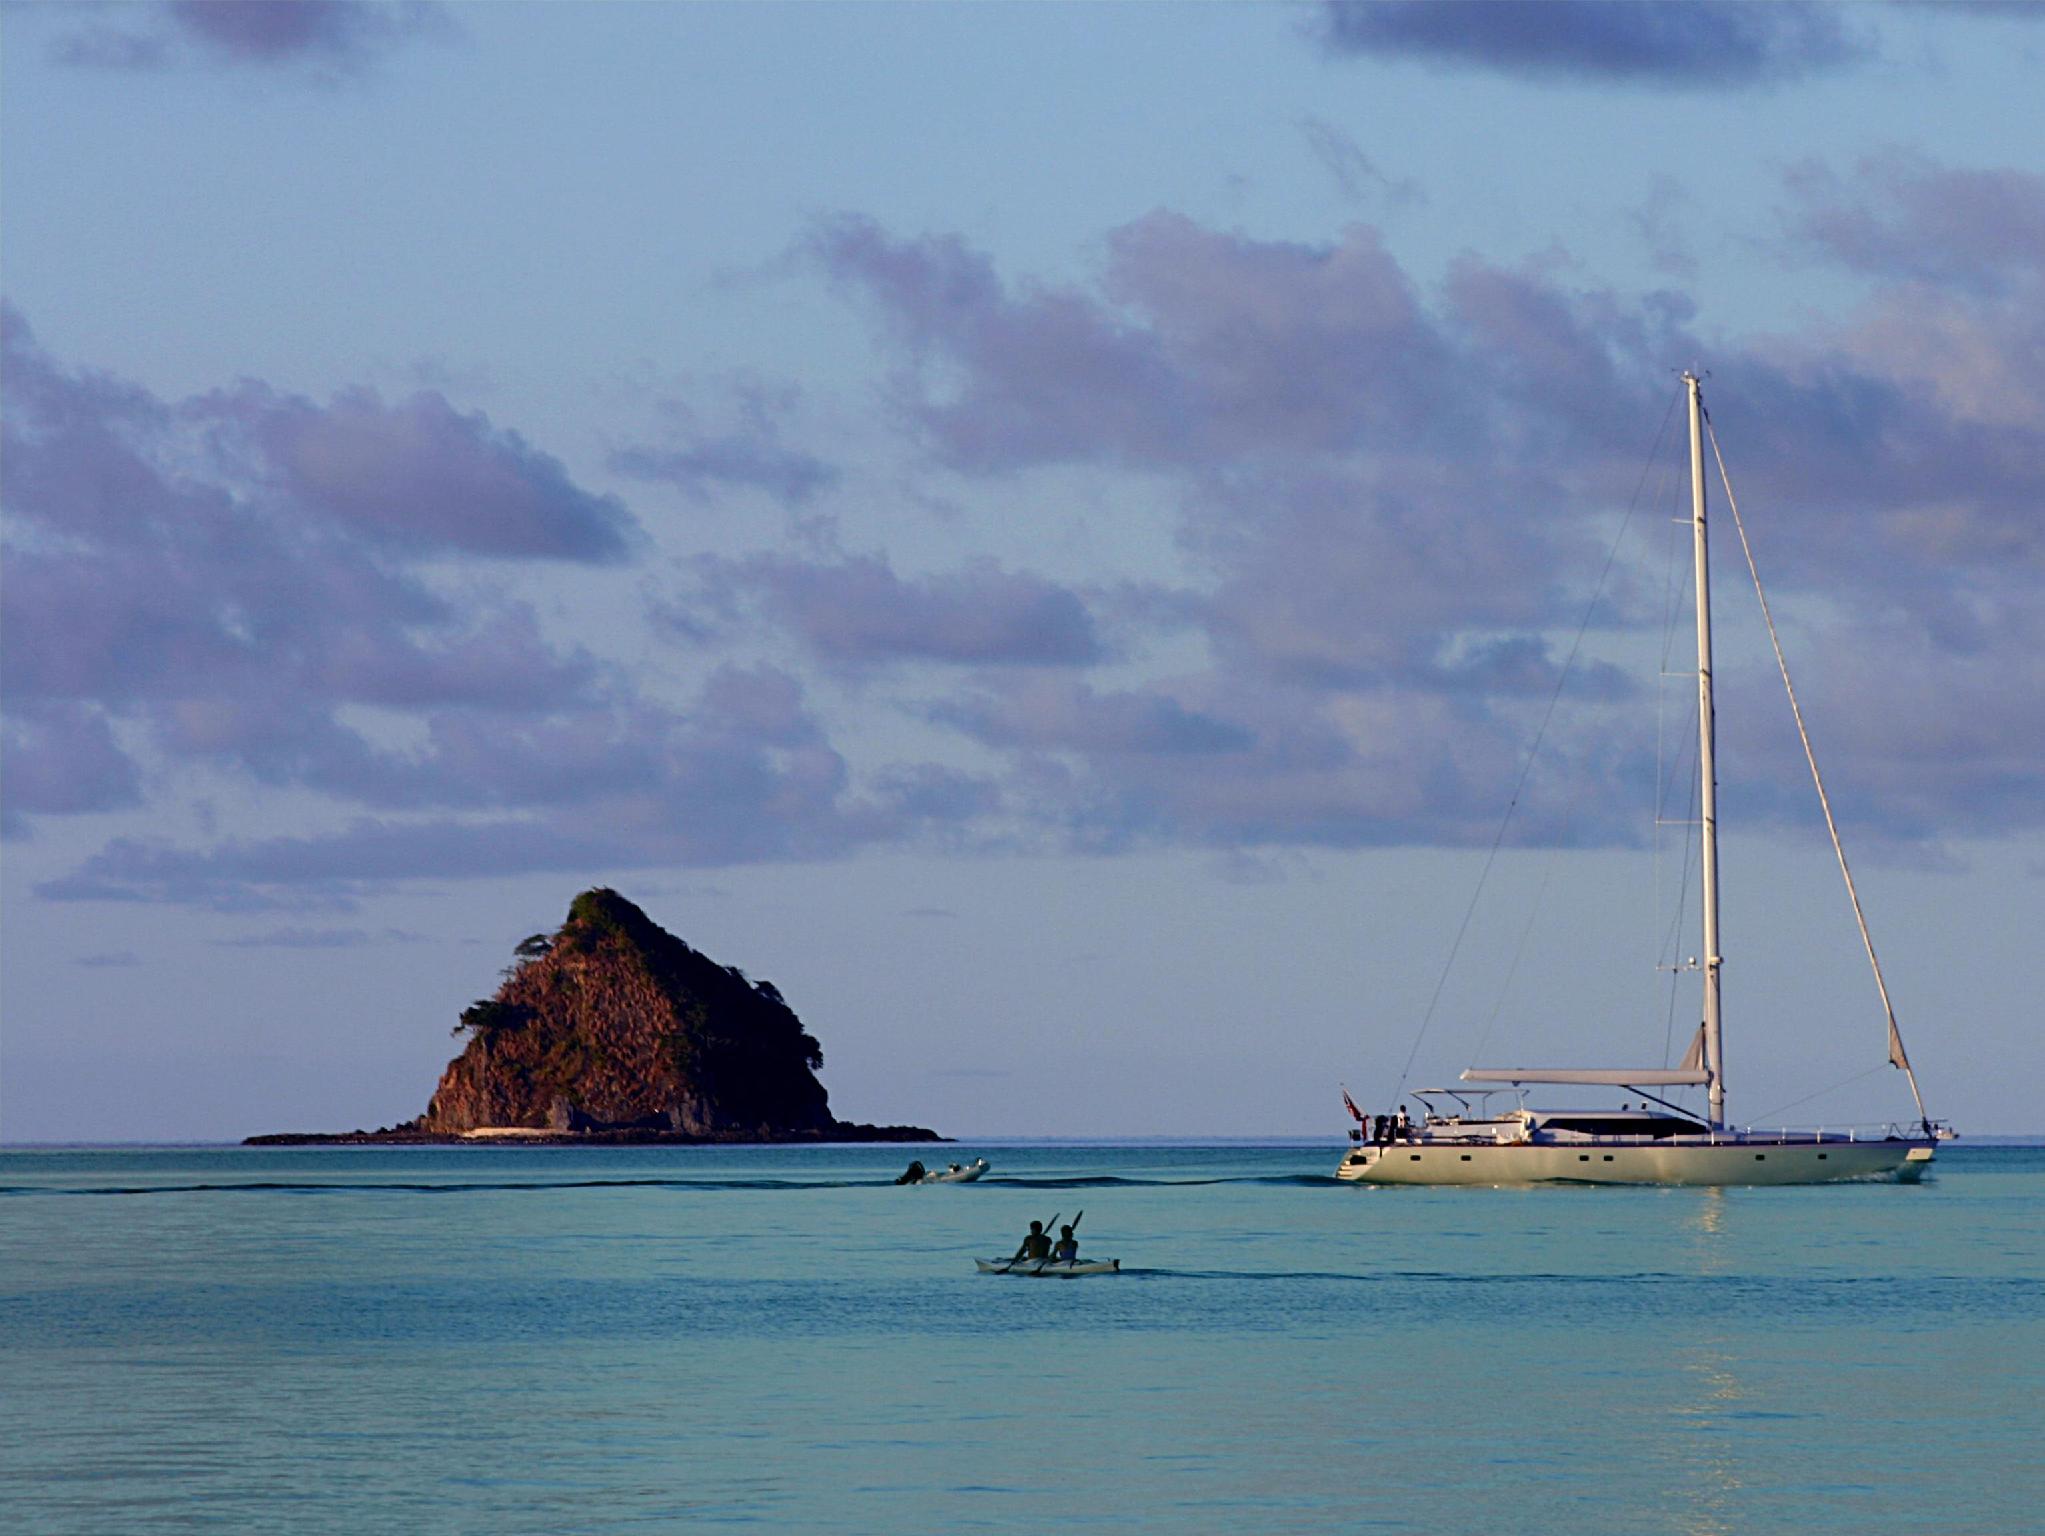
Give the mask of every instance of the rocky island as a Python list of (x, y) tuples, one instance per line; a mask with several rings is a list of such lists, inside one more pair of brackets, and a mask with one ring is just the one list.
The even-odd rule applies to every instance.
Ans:
[(938, 1141), (925, 1127), (853, 1124), (833, 1118), (818, 1072), (822, 1049), (773, 985), (711, 960), (661, 928), (617, 891), (599, 887), (576, 896), (560, 929), (523, 940), (498, 992), (466, 1009), (455, 1031), (467, 1044), (447, 1066), (423, 1116), (379, 1131), (255, 1135), (247, 1144), (474, 1141), (632, 1142)]

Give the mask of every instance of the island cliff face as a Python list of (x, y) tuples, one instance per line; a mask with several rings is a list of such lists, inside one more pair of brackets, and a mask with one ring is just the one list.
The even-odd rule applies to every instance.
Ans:
[(937, 1140), (935, 1133), (919, 1127), (852, 1124), (835, 1120), (817, 1073), (822, 1050), (774, 986), (717, 963), (659, 927), (623, 895), (601, 887), (577, 895), (560, 930), (536, 935), (517, 946), (519, 959), (496, 994), (467, 1008), (456, 1032), (469, 1034), (466, 1047), (447, 1067), (422, 1118), (381, 1132), (250, 1138), (267, 1143), (318, 1140), (445, 1140), (493, 1128), (564, 1139), (656, 1141)]
[(447, 1068), (419, 1126), (426, 1131), (457, 1133), (490, 1126), (576, 1131), (617, 1128), (667, 1129), (711, 1138), (825, 1134), (835, 1124), (816, 1072), (822, 1049), (773, 987), (718, 964), (655, 925), (638, 907), (614, 891), (599, 888), (577, 896), (560, 931), (522, 944), (525, 956), (494, 997), (464, 1014), (469, 1044)]

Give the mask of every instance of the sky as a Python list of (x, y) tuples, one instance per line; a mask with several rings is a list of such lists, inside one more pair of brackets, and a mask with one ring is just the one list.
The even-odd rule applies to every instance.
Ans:
[[(2045, 6), (1818, 3), (1163, 5), (135, 3), (0, 7), (0, 1139), (201, 1140), (397, 1123), (424, 1109), (461, 1010), (584, 887), (612, 885), (700, 950), (777, 984), (822, 1044), (835, 1114), (974, 1137), (1341, 1135), (1340, 1084), (1372, 1107), (1476, 1065), (1661, 1065), (1695, 1021), (1694, 677), (1678, 374), (1706, 372), (1705, 394), (1929, 1109), (1975, 1135), (2045, 1131), (2034, 964), (2045, 860)], [(1874, 1125), (1912, 1115), (1723, 500), (1713, 488), (1727, 1097), (1736, 1123)]]

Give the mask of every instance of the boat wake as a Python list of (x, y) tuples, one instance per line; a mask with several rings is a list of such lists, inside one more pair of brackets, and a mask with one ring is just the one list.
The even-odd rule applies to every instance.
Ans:
[(1031, 1178), (1019, 1176), (1000, 1176), (981, 1180), (982, 1185), (1037, 1189), (1142, 1188), (1198, 1187), (1232, 1185), (1299, 1187), (1342, 1186), (1345, 1182), (1332, 1175), (1299, 1173), (1291, 1174), (1224, 1176), (1204, 1178), (1136, 1177), (1112, 1175)]
[(399, 1194), (446, 1195), (511, 1192), (545, 1192), (562, 1190), (651, 1188), (684, 1191), (758, 1191), (881, 1188), (893, 1186), (889, 1179), (782, 1180), (764, 1179), (593, 1179), (585, 1180), (401, 1182), (312, 1182), (258, 1181), (64, 1188), (0, 1186), (0, 1196), (145, 1196), (207, 1193), (317, 1195), (346, 1194)]
[[(356, 1195), (368, 1194), (452, 1195), (597, 1189), (663, 1189), (679, 1191), (807, 1191), (893, 1187), (895, 1181), (886, 1178), (784, 1179), (642, 1178), (638, 1179), (383, 1181), (222, 1181), (140, 1185), (109, 1185), (56, 1188), (41, 1186), (0, 1186), (0, 1197), (133, 1197), (208, 1194)], [(1249, 1185), (1303, 1187), (1346, 1187), (1343, 1181), (1327, 1174), (1294, 1174), (1175, 1179), (1107, 1175), (1033, 1178), (1009, 1176), (978, 1179), (980, 1186), (1048, 1190), (1080, 1190), (1096, 1188), (1156, 1188)]]

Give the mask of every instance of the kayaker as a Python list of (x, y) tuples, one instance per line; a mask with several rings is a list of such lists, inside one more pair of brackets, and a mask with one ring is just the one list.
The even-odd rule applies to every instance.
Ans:
[(1052, 1260), (1061, 1263), (1071, 1263), (1077, 1260), (1077, 1243), (1073, 1225), (1062, 1225), (1060, 1229), (1059, 1239), (1052, 1251)]
[(1044, 1231), (1042, 1221), (1032, 1220), (1029, 1225), (1029, 1232), (1023, 1240), (1012, 1261), (1039, 1260), (1047, 1258), (1051, 1251), (1051, 1239)]

